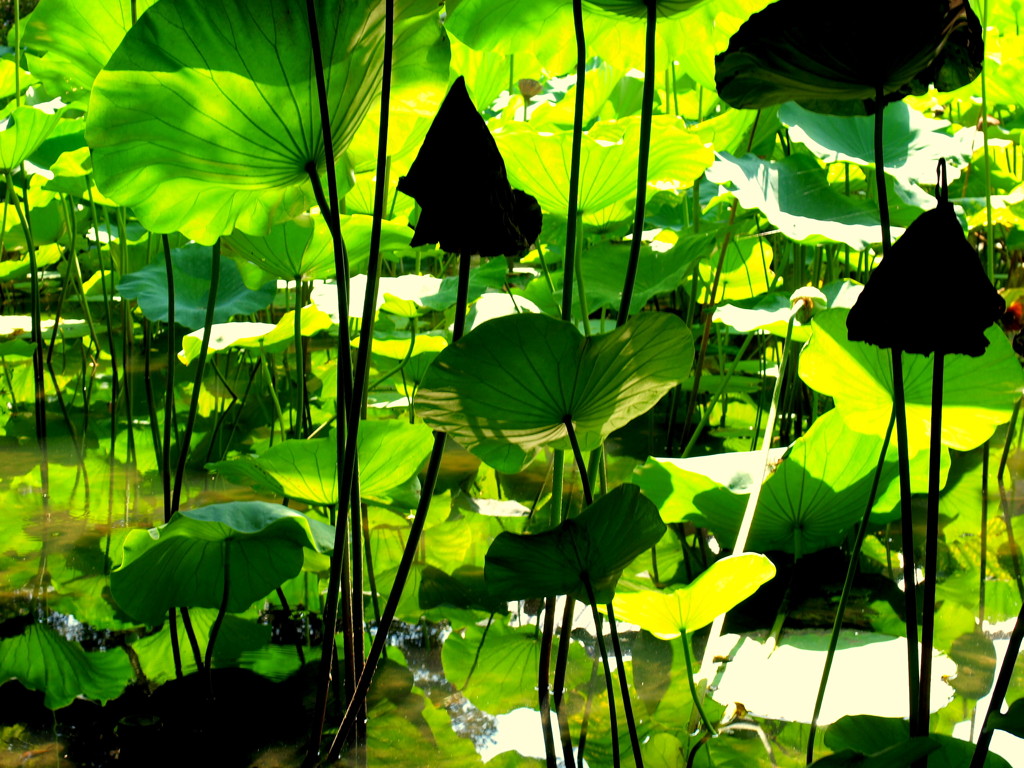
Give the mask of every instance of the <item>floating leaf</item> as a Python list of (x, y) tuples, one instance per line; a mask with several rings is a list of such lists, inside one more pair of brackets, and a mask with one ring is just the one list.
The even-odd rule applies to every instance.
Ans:
[(175, 513), (170, 522), (157, 528), (131, 531), (125, 540), (123, 561), (111, 574), (111, 594), (124, 611), (139, 622), (152, 626), (162, 624), (170, 607), (196, 607), (219, 608), (224, 597), (225, 571), (227, 567), (227, 610), (235, 612), (241, 611), (301, 571), (304, 547), (326, 554), (333, 548), (334, 528), (280, 505), (252, 501), (218, 504)]
[[(805, 383), (818, 392), (832, 397), (849, 428), (864, 433), (883, 435), (892, 409), (892, 370), (890, 352), (865, 343), (849, 341), (846, 325), (847, 309), (833, 309), (819, 314), (812, 321), (812, 338), (801, 355), (799, 373)], [(957, 354), (946, 360), (944, 368), (942, 438), (943, 444), (956, 450), (970, 450), (989, 439), (998, 425), (1008, 421), (1024, 384), (1024, 375), (1009, 343), (1000, 329), (991, 326), (986, 333), (990, 345), (983, 356), (975, 358)], [(918, 354), (904, 357), (904, 386), (906, 397), (909, 449), (913, 453), (927, 448), (930, 428), (932, 361)]]
[(416, 396), (417, 413), (430, 425), (447, 433), (500, 470), (516, 471), (543, 445), (570, 449), (564, 419), (571, 419), (583, 451), (595, 449), (608, 434), (648, 410), (673, 386), (688, 376), (694, 348), (689, 330), (675, 317), (664, 314), (640, 314), (610, 333), (586, 338), (572, 325), (544, 315), (519, 314), (486, 322), (440, 353), (426, 376)]
[(69, 705), (76, 697), (81, 696), (104, 703), (121, 695), (134, 673), (127, 655), (120, 648), (104, 652), (85, 652), (78, 643), (67, 640), (47, 626), (31, 623), (20, 634), (0, 640), (0, 685), (10, 679), (17, 679), (28, 689), (41, 691), (45, 694), (44, 705), (50, 709), (59, 709)]
[(744, 553), (725, 557), (715, 562), (691, 583), (669, 591), (650, 590), (616, 595), (613, 603), (617, 619), (638, 625), (660, 639), (670, 640), (701, 629), (755, 593), (761, 585), (773, 578), (776, 572), (774, 564), (764, 555), (753, 553)]
[(588, 580), (598, 603), (611, 601), (620, 573), (637, 555), (655, 545), (666, 530), (654, 505), (642, 495), (636, 485), (622, 484), (589, 506), (578, 517), (565, 520), (555, 528), (536, 535), (523, 535), (505, 532), (496, 538), (487, 552), (485, 575), (492, 596), (513, 600), (570, 595), (589, 604), (586, 584)]

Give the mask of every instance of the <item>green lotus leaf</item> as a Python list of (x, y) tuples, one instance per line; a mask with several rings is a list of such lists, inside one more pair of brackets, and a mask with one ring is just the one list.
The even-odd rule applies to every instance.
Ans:
[(584, 6), (598, 11), (621, 16), (645, 19), (647, 15), (650, 2), (654, 2), (657, 17), (672, 17), (690, 11), (705, 0), (585, 0)]
[[(333, 505), (338, 503), (337, 478), (337, 450), (335, 437), (330, 436), (325, 439), (305, 440), (289, 439), (276, 444), (259, 456), (212, 463), (206, 467), (225, 476), (230, 480), (253, 486), (260, 490), (318, 505)], [(424, 424), (411, 424), (396, 420), (362, 421), (357, 437), (360, 490), (362, 498), (388, 503), (388, 493), (413, 478), (429, 454), (432, 443), (431, 431)]]
[[(585, 134), (581, 147), (579, 211), (585, 214), (593, 213), (615, 203), (632, 199), (636, 192), (636, 169), (640, 124), (639, 116), (599, 122)], [(524, 124), (495, 134), (495, 139), (505, 161), (510, 183), (536, 197), (544, 211), (562, 213), (569, 207), (567, 195), (571, 155), (572, 131), (538, 131)], [(687, 129), (684, 121), (669, 116), (656, 116), (652, 128), (652, 144), (649, 160), (648, 183), (653, 185), (660, 181), (680, 189), (688, 188), (711, 164), (714, 158), (699, 136)]]
[(687, 377), (694, 357), (691, 332), (673, 315), (647, 313), (636, 316), (611, 333), (586, 338), (572, 325), (541, 314), (517, 314), (486, 322), (440, 353), (426, 375), (416, 397), (417, 413), (431, 426), (445, 432), (497, 468), (517, 472), (533, 452), (546, 445), (571, 449), (564, 420), (571, 418), (582, 450), (596, 449), (608, 434), (651, 408), (670, 388)]
[[(732, 184), (735, 196), (744, 208), (760, 210), (775, 227), (792, 240), (804, 243), (839, 242), (861, 251), (882, 240), (877, 210), (867, 203), (844, 196), (829, 187), (825, 172), (811, 156), (794, 154), (777, 161), (766, 161), (752, 155), (740, 158), (717, 152), (715, 164), (706, 172), (708, 180), (720, 184)], [(893, 237), (903, 232), (900, 228), (893, 228)]]
[[(211, 262), (211, 249), (194, 243), (172, 251), (171, 257), (174, 281), (175, 323), (190, 329), (198, 329), (204, 326), (210, 288)], [(238, 268), (233, 261), (221, 259), (214, 323), (224, 323), (236, 314), (251, 314), (270, 305), (277, 287), (271, 282), (255, 292), (245, 286)], [(164, 322), (168, 320), (169, 301), (166, 268), (163, 263), (154, 263), (123, 277), (116, 288), (122, 297), (137, 300), (144, 315), (150, 320)]]
[[(710, 250), (714, 242), (702, 235), (680, 239), (678, 245), (666, 251), (655, 250), (646, 245), (641, 246), (638, 267), (630, 309), (631, 315), (640, 312), (650, 299), (658, 295), (675, 291), (693, 271), (694, 262), (702, 252)], [(630, 246), (628, 242), (605, 242), (589, 245), (577, 265), (582, 271), (586, 292), (588, 312), (593, 312), (601, 308), (618, 309), (622, 294), (622, 283), (629, 257)], [(559, 314), (561, 305), (562, 272), (553, 270), (550, 274), (556, 289), (553, 294), (545, 278), (539, 277), (529, 283), (521, 292), (524, 298), (515, 298), (520, 304), (528, 300), (554, 316)], [(573, 291), (574, 313), (580, 312), (578, 291)]]
[(43, 692), (45, 707), (54, 710), (70, 705), (77, 697), (82, 696), (104, 703), (121, 695), (134, 673), (127, 654), (120, 648), (104, 652), (87, 652), (77, 643), (65, 639), (48, 626), (31, 622), (22, 633), (12, 636), (0, 635), (5, 639), (0, 639), (0, 685), (11, 679), (18, 679), (26, 688)]
[[(476, 707), (492, 715), (501, 715), (521, 707), (535, 708), (537, 697), (536, 688), (541, 646), (540, 638), (534, 627), (514, 629), (499, 621), (492, 621), (488, 628), (470, 624), (448, 636), (441, 650), (441, 658), (446, 678)], [(570, 645), (566, 682), (566, 688), (570, 690), (586, 684), (590, 676), (590, 658), (581, 644), (574, 642)]]
[(10, 171), (15, 169), (39, 148), (61, 121), (60, 117), (39, 107), (25, 106), (16, 106), (12, 103), (11, 107), (0, 112), (0, 169)]
[(650, 590), (616, 595), (613, 603), (617, 619), (638, 625), (660, 639), (670, 640), (701, 629), (755, 593), (761, 585), (773, 578), (776, 572), (774, 564), (764, 555), (753, 553), (744, 553), (725, 557), (715, 562), (691, 583), (669, 591)]
[[(933, 82), (939, 90), (954, 90), (972, 81), (982, 71), (982, 26), (967, 2), (933, 2), (929, 0), (906, 0), (895, 4), (881, 0), (863, 0), (855, 5), (823, 5), (812, 0), (780, 0), (750, 18), (730, 40), (728, 49), (716, 58), (716, 86), (723, 101), (736, 108), (761, 108), (793, 100), (812, 110), (834, 114), (874, 114), (878, 90), (882, 92), (882, 106), (912, 93), (923, 94)], [(860, 40), (872, 39), (876, 55), (865, 56)]]
[(156, 0), (48, 0), (40, 3), (26, 19), (21, 43), (28, 48), (45, 52), (45, 56), (33, 63), (32, 69), (36, 76), (61, 84), (66, 82), (70, 89), (90, 89), (96, 77), (118, 47), (127, 31), (132, 25), (132, 6), (140, 17)]
[(710, 293), (717, 267), (717, 254), (701, 260), (698, 267), (702, 282), (698, 302), (704, 304), (715, 304), (721, 301), (747, 299), (764, 294), (776, 281), (776, 275), (771, 269), (774, 253), (772, 248), (763, 237), (733, 237), (723, 260), (716, 297), (712, 298)]
[[(806, 433), (791, 446), (782, 459), (773, 454), (774, 470), (764, 483), (746, 547), (760, 551), (777, 550), (805, 554), (839, 544), (862, 517), (881, 445), (881, 436), (858, 433), (849, 428), (835, 409), (821, 416)], [(721, 467), (708, 467), (709, 457), (692, 460), (650, 459), (638, 478), (638, 484), (659, 503), (663, 520), (670, 522), (691, 521), (711, 529), (725, 548), (733, 547), (751, 489), (760, 479), (764, 464), (763, 452), (727, 454), (720, 457)], [(878, 521), (889, 518), (898, 501), (897, 464), (894, 445), (890, 445), (873, 508)], [(911, 462), (912, 488), (919, 491), (927, 489), (927, 452), (914, 455)], [(941, 460), (942, 482), (950, 467), (946, 451)]]
[(217, 504), (176, 513), (168, 524), (148, 530), (132, 530), (124, 541), (123, 560), (110, 576), (112, 597), (129, 616), (144, 624), (155, 626), (163, 622), (170, 607), (196, 607), (219, 608), (224, 598), (225, 572), (227, 568), (227, 611), (242, 612), (254, 602), (299, 573), (303, 563), (303, 549), (308, 548), (327, 554), (333, 549), (334, 528), (280, 505), (253, 501)]
[[(863, 755), (873, 755), (907, 741), (909, 731), (906, 719), (869, 715), (844, 716), (831, 725), (825, 733), (825, 745), (830, 749), (837, 751), (848, 749)], [(956, 768), (970, 764), (976, 746), (970, 742), (945, 735), (933, 733), (927, 738), (939, 744), (939, 749), (930, 754), (928, 761), (929, 768)], [(1003, 757), (993, 752), (989, 752), (983, 764), (985, 768), (1011, 768), (1011, 764)]]
[(564, 71), (575, 62), (572, 6), (555, 0), (537, 0), (527, 3), (516, 0), (461, 0), (449, 8), (445, 26), (464, 44), (476, 50), (507, 55), (536, 50), (554, 70)]
[[(950, 164), (947, 171), (951, 182), (960, 176), (957, 166), (969, 161), (969, 147), (946, 133), (949, 122), (926, 117), (903, 102), (898, 102), (887, 107), (883, 127), (883, 154), (886, 172), (906, 183), (935, 184), (937, 160), (944, 157)], [(787, 103), (780, 108), (779, 119), (788, 126), (790, 139), (806, 146), (820, 159), (827, 162), (849, 162), (866, 167), (874, 167), (874, 118), (866, 116), (830, 116), (806, 110), (794, 103)]]
[[(147, 228), (156, 232), (180, 231), (206, 245), (236, 228), (257, 236), (308, 208), (314, 202), (306, 168), (323, 170), (326, 161), (320, 129), (316, 84), (306, 13), (274, 0), (224, 0), (212, 16), (204, 0), (171, 0), (154, 5), (131, 29), (95, 81), (90, 102), (87, 135), (93, 154), (97, 183), (107, 196), (129, 207)], [(384, 17), (381, 0), (360, 0), (342, 5), (336, 0), (318, 0), (315, 6), (323, 55), (334, 156), (340, 157), (380, 90)], [(436, 18), (436, 4), (427, 0), (405, 0), (396, 9), (397, 19)]]
[[(212, 659), (212, 667), (219, 668), (241, 666), (239, 661), (242, 654), (264, 648), (271, 641), (271, 627), (231, 614), (225, 616), (218, 633)], [(164, 626), (158, 631), (132, 643), (131, 647), (138, 657), (143, 674), (151, 684), (158, 684), (175, 678), (176, 672), (169, 624), (165, 622)], [(209, 641), (210, 632), (218, 612), (208, 608), (194, 608), (189, 611), (190, 620), (200, 648), (205, 649)], [(197, 669), (194, 658), (187, 643), (181, 641), (188, 637), (179, 611), (176, 615), (177, 631), (181, 650), (180, 657), (183, 674), (189, 674)]]
[[(232, 349), (269, 349), (294, 342), (294, 320), (295, 310), (285, 313), (277, 324), (254, 322), (242, 322), (216, 323), (211, 328), (209, 353)], [(305, 337), (312, 336), (321, 331), (329, 329), (333, 324), (330, 316), (311, 305), (302, 308), (300, 316), (300, 334)], [(204, 332), (200, 329), (183, 337), (181, 350), (178, 354), (178, 359), (187, 366), (198, 357), (201, 349)]]
[(16, 81), (16, 64), (10, 59), (0, 60), (0, 98), (7, 99), (15, 95), (19, 86), (23, 91), (30, 86), (37, 84), (39, 81), (37, 76), (23, 69), (20, 71), (18, 81)]
[(505, 532), (496, 537), (486, 554), (485, 575), (491, 595), (509, 600), (515, 600), (570, 595), (585, 603), (590, 603), (586, 586), (588, 579), (597, 603), (611, 602), (620, 573), (637, 555), (655, 545), (666, 530), (654, 504), (640, 493), (636, 485), (622, 484), (589, 506), (578, 517), (565, 520), (553, 529), (535, 535), (524, 535)]
[[(785, 338), (789, 317), (793, 306), (790, 293), (784, 291), (767, 293), (750, 299), (721, 304), (714, 310), (713, 321), (727, 326), (740, 333), (763, 330)], [(851, 308), (861, 290), (861, 286), (848, 280), (842, 280), (823, 286), (822, 291), (827, 300), (827, 306), (815, 306), (815, 312), (830, 308)], [(798, 316), (793, 325), (792, 340), (802, 343), (810, 339), (811, 328), (809, 319), (805, 321)]]
[[(847, 309), (831, 309), (813, 318), (811, 339), (801, 356), (799, 372), (804, 382), (813, 389), (834, 398), (837, 409), (851, 429), (865, 433), (884, 434), (892, 407), (891, 362), (890, 352), (865, 343), (849, 341), (846, 327)], [(956, 450), (968, 450), (981, 444), (991, 437), (997, 426), (1009, 420), (1024, 383), (1024, 375), (1009, 342), (998, 325), (985, 331), (990, 343), (984, 354), (977, 358), (961, 355), (948, 355), (944, 365), (942, 443)], [(930, 431), (932, 360), (919, 355), (904, 355), (904, 383), (910, 452), (915, 453), (927, 448)]]

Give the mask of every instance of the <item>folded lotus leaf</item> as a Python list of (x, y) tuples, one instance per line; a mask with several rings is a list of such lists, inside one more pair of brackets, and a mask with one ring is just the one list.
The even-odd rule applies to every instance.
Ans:
[(716, 85), (721, 98), (734, 107), (759, 109), (792, 100), (813, 111), (835, 114), (873, 114), (878, 93), (883, 92), (883, 105), (911, 94), (921, 94), (933, 83), (939, 90), (952, 90), (971, 82), (981, 71), (983, 52), (981, 24), (966, 0), (862, 0), (856, 3), (821, 3), (814, 0), (780, 0), (752, 16), (732, 38), (726, 51), (716, 57)]

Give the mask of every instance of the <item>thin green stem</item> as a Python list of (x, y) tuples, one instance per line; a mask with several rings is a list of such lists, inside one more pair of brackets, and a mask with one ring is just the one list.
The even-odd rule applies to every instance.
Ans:
[(839, 638), (847, 604), (857, 571), (860, 554), (867, 531), (871, 513), (874, 504), (895, 422), (895, 409), (892, 410), (877, 462), (864, 512), (858, 528), (852, 550), (842, 591), (834, 620), (821, 679), (810, 725), (807, 746), (807, 765), (813, 762), (814, 741), (817, 729), (817, 722), (822, 708), (829, 676)]
[(710, 734), (717, 735), (717, 731), (707, 716), (702, 705), (702, 698), (698, 693), (695, 683), (689, 633), (683, 633), (681, 637), (684, 653), (684, 657), (687, 673), (687, 678), (689, 685), (693, 702), (704, 725)]
[(595, 632), (604, 668), (606, 688), (608, 699), (612, 758), (614, 768), (619, 768), (621, 763), (616, 710), (614, 688), (609, 658), (603, 634), (602, 623), (602, 617), (597, 608), (597, 603), (592, 584), (588, 576), (584, 573), (582, 579), (585, 588), (595, 624)]
[(563, 419), (575, 459), (578, 471), (580, 475), (582, 484), (585, 502), (588, 506), (594, 503), (593, 493), (586, 467), (573, 425), (571, 416), (566, 415)]
[(295, 438), (305, 438), (307, 433), (305, 416), (307, 407), (308, 394), (305, 381), (303, 337), (302, 332), (302, 297), (303, 293), (301, 275), (295, 275), (294, 316), (293, 335), (295, 350), (295, 361), (296, 381), (295, 404), (296, 413), (295, 420)]
[(655, 65), (657, 2), (646, 2), (647, 11), (646, 24), (644, 77), (641, 104), (639, 150), (634, 218), (630, 251), (617, 320), (617, 326), (621, 327), (628, 318), (639, 262), (645, 216), (647, 181), (652, 128), (654, 95), (656, 74)]
[(576, 230), (582, 226), (578, 206), (586, 76), (586, 46), (582, 10), (582, 0), (572, 0), (577, 56), (573, 133), (570, 162), (566, 240), (564, 255), (561, 316), (564, 321), (571, 321), (573, 282), (577, 244), (582, 235)]
[(222, 544), (224, 567), (222, 598), (217, 615), (211, 628), (205, 656), (205, 666), (208, 673), (212, 670), (212, 663), (216, 642), (224, 619), (226, 615), (230, 592), (230, 549), (229, 542), (225, 540)]
[(192, 434), (196, 420), (206, 361), (208, 354), (220, 275), (221, 244), (219, 238), (214, 244), (212, 250), (210, 291), (205, 315), (202, 340), (199, 354), (196, 360), (196, 368), (189, 410), (184, 432), (178, 448), (177, 462), (169, 512), (173, 514), (179, 508), (184, 476)]
[(982, 730), (975, 749), (969, 768), (982, 768), (985, 764), (994, 730), (989, 724), (993, 714), (999, 713), (1007, 693), (1024, 638), (1024, 604), (1023, 602), (1007, 644), (1006, 650), (991, 694), (989, 706), (982, 726)]
[(636, 767), (643, 768), (643, 760), (636, 723), (633, 713), (631, 698), (626, 672), (625, 664), (612, 603), (608, 602), (606, 607), (613, 646), (613, 650), (616, 660), (618, 677), (623, 703), (623, 707)]
[(929, 480), (926, 525), (924, 576), (922, 603), (922, 628), (920, 668), (919, 713), (920, 717), (919, 726), (920, 732), (910, 736), (927, 736), (929, 731), (932, 655), (934, 643), (937, 573), (937, 562), (939, 519), (939, 498), (941, 490), (941, 480), (940, 473), (944, 354), (936, 350), (933, 362), (932, 399), (929, 454)]
[(542, 735), (545, 749), (546, 765), (550, 768), (557, 768), (557, 758), (555, 749), (551, 715), (549, 670), (554, 633), (554, 617), (556, 601), (554, 597), (550, 597), (545, 600), (543, 625), (541, 635), (541, 642), (538, 657), (538, 702), (541, 721)]

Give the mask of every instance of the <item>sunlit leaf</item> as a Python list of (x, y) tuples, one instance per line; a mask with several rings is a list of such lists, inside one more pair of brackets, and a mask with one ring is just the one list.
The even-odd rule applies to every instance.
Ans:
[[(814, 317), (811, 340), (801, 355), (800, 376), (808, 386), (835, 399), (837, 408), (850, 428), (864, 433), (883, 434), (892, 408), (890, 352), (865, 343), (848, 341), (846, 323), (848, 310), (834, 309)], [(998, 425), (1008, 421), (1024, 383), (1024, 374), (1002, 330), (993, 326), (985, 332), (990, 344), (984, 355), (974, 358), (963, 355), (949, 355), (944, 367), (942, 443), (955, 450), (968, 450), (981, 444), (991, 436)], [(927, 448), (930, 428), (932, 360), (919, 355), (904, 355), (904, 383), (910, 451), (915, 452)]]
[(755, 593), (760, 586), (775, 576), (775, 566), (767, 557), (752, 552), (725, 557), (715, 562), (691, 583), (669, 591), (649, 591), (617, 594), (613, 603), (617, 619), (638, 625), (660, 639), (673, 639), (699, 630)]

